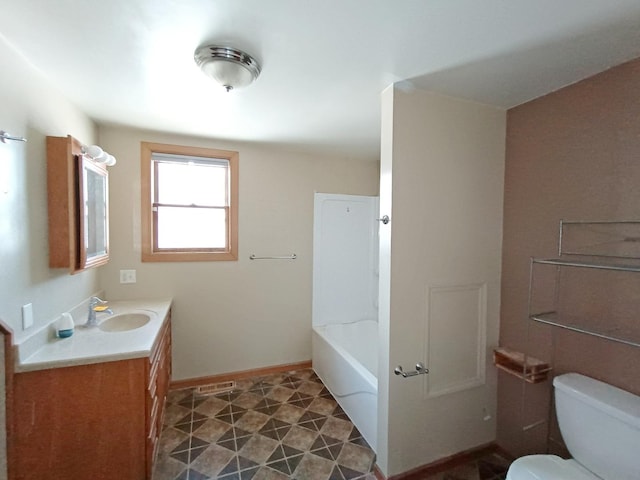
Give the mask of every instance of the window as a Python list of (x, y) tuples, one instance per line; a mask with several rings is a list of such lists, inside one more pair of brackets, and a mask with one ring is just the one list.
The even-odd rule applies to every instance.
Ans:
[(238, 178), (238, 152), (141, 142), (142, 239), (142, 262), (166, 261), (202, 261), (237, 260)]

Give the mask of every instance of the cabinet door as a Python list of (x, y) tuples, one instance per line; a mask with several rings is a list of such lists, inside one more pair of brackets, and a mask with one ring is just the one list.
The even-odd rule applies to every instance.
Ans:
[(145, 478), (144, 441), (145, 424), (144, 417), (145, 367), (146, 359), (135, 359), (20, 373), (15, 375), (14, 391), (16, 400), (14, 417), (15, 429), (13, 443), (16, 454), (14, 478), (21, 480), (140, 480)]
[(54, 268), (69, 268), (71, 275), (88, 268), (104, 264), (108, 261), (108, 174), (105, 166), (94, 162), (82, 154), (82, 144), (72, 136), (66, 137), (47, 137), (47, 176), (49, 231), (49, 267)]
[(170, 312), (159, 334), (158, 339), (149, 359), (148, 369), (147, 413), (147, 479), (151, 478), (154, 462), (157, 455), (158, 443), (162, 428), (171, 367), (171, 335)]

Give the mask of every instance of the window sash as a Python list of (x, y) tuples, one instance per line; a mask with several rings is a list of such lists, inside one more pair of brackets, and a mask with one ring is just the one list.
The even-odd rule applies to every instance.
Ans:
[[(238, 152), (196, 147), (190, 147), (142, 142), (141, 147), (142, 154), (141, 163), (143, 169), (142, 182), (142, 262), (155, 261), (198, 261), (237, 260), (238, 240)], [(226, 205), (208, 205), (206, 200), (215, 200), (211, 203), (220, 203), (223, 198), (210, 197), (192, 198), (186, 197), (187, 201), (183, 205), (180, 196), (167, 198), (165, 202), (159, 202), (157, 192), (157, 163), (191, 164), (223, 167), (225, 171), (225, 193)], [(215, 221), (210, 225), (221, 224), (224, 217), (224, 232), (221, 227), (217, 236), (215, 230), (200, 232), (207, 241), (213, 239), (210, 243), (215, 244), (214, 248), (195, 247), (191, 248), (158, 248), (158, 209), (162, 215), (170, 212), (161, 210), (166, 207), (174, 211), (170, 213), (175, 215), (176, 209), (184, 209), (185, 213), (200, 211), (207, 217), (206, 210), (224, 212), (224, 214), (208, 216)], [(182, 240), (179, 234), (168, 241), (178, 246)], [(220, 235), (224, 235), (225, 248), (221, 248), (222, 240)], [(185, 232), (185, 238), (191, 234), (186, 230), (180, 230)], [(214, 181), (219, 185), (219, 178)]]
[(199, 156), (163, 153), (154, 151), (151, 155), (151, 162), (160, 162), (188, 164), (215, 166), (229, 167), (229, 160), (213, 157), (205, 157)]
[[(153, 249), (154, 252), (225, 252), (229, 250), (230, 238), (230, 232), (229, 223), (230, 211), (229, 207), (212, 207), (192, 206), (165, 204), (154, 204), (153, 209), (153, 227), (154, 231), (153, 236), (154, 240)], [(224, 211), (224, 221), (225, 225), (224, 238), (224, 246), (220, 247), (206, 247), (202, 246), (184, 247), (159, 247), (159, 229), (161, 226), (159, 220), (159, 209), (156, 207), (163, 207), (178, 208), (188, 210), (194, 209), (198, 210), (202, 209), (207, 210), (220, 210)]]
[[(158, 153), (153, 152), (151, 159), (153, 164), (154, 177), (153, 190), (154, 201), (152, 202), (153, 220), (153, 252), (224, 252), (228, 250), (229, 242), (229, 230), (230, 230), (228, 209), (229, 197), (229, 164), (228, 160), (175, 155)], [(210, 205), (170, 203), (164, 203), (159, 201), (161, 184), (160, 180), (159, 163), (171, 163), (183, 165), (195, 164), (194, 165), (223, 167), (225, 170), (225, 190), (224, 194), (225, 204), (221, 206), (217, 205)], [(160, 235), (162, 228), (160, 221), (159, 208), (166, 207), (192, 209), (223, 209), (225, 212), (225, 219), (224, 224), (225, 238), (223, 247), (204, 246), (204, 245), (199, 246), (195, 245), (190, 247), (185, 246), (176, 248), (168, 247), (160, 247), (161, 241)]]
[[(153, 173), (153, 180), (152, 189), (153, 197), (152, 208), (163, 204), (160, 200), (160, 179), (159, 164), (163, 163), (186, 164), (191, 164), (205, 166), (223, 167), (225, 172), (224, 189), (225, 187), (223, 205), (186, 203), (174, 204), (176, 205), (210, 207), (230, 207), (230, 164), (228, 160), (223, 160), (212, 158), (206, 158), (189, 156), (185, 156), (184, 159), (179, 159), (180, 155), (158, 154), (154, 152), (151, 158)], [(178, 160), (168, 160), (167, 157), (178, 158)]]

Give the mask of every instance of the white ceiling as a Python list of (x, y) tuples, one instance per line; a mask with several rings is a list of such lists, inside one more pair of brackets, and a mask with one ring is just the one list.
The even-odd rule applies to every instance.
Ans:
[[(0, 33), (70, 99), (97, 121), (216, 138), (286, 144), (290, 146), (340, 151), (349, 156), (376, 158), (379, 148), (380, 92), (391, 83), (405, 80), (403, 88), (425, 88), (507, 108), (512, 107), (640, 55), (640, 0), (40, 0), (0, 0)], [(263, 66), (260, 78), (250, 87), (227, 94), (199, 71), (192, 58), (195, 48), (207, 43), (230, 44), (255, 56)]]

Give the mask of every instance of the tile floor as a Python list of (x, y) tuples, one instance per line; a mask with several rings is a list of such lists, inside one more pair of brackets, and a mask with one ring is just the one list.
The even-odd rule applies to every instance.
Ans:
[(215, 395), (199, 395), (192, 389), (173, 391), (169, 394), (159, 452), (154, 473), (153, 480), (283, 480), (292, 478), (298, 480), (376, 480), (372, 472), (376, 456), (361, 435), (313, 371), (307, 369), (238, 381), (234, 391)]
[(483, 455), (466, 463), (436, 474), (428, 475), (413, 480), (505, 480), (507, 471), (511, 462), (499, 454), (492, 453)]
[[(376, 480), (372, 472), (375, 460), (375, 454), (312, 370), (308, 369), (238, 381), (234, 391), (213, 395), (198, 395), (194, 388), (170, 392), (166, 408), (164, 428), (160, 438), (160, 447), (153, 480), (203, 480), (208, 479), (231, 480)], [(415, 480), (505, 480), (510, 461), (497, 454), (489, 453), (445, 471), (420, 477), (411, 477)]]

